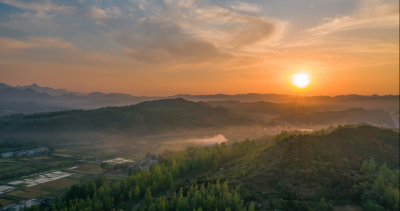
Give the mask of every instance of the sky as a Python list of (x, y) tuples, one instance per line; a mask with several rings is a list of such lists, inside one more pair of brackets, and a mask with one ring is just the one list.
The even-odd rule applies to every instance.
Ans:
[[(0, 0), (0, 82), (15, 86), (36, 83), (41, 86), (66, 89), (70, 91), (84, 92), (125, 93), (134, 95), (161, 96), (180, 94), (228, 94), (267, 93), (305, 95), (332, 95), (352, 94), (373, 95), (399, 94), (399, 0), (250, 0), (246, 1), (224, 0), (20, 0)], [(298, 73), (307, 73), (310, 78), (311, 84), (301, 90), (291, 85), (291, 76)]]

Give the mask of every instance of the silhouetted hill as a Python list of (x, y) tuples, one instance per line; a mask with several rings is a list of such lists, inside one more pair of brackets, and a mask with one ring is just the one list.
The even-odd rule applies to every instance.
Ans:
[(5, 101), (0, 101), (0, 116), (22, 113), (27, 114), (38, 112), (48, 112), (64, 110), (71, 109), (67, 107), (62, 105), (44, 104), (31, 101), (25, 102)]
[(85, 94), (77, 92), (71, 92), (64, 89), (55, 89), (48, 87), (42, 87), (34, 83), (34, 84), (27, 86), (17, 86), (14, 88), (19, 89), (26, 89), (28, 88), (40, 93), (45, 93), (51, 96), (57, 96), (65, 94), (71, 94), (80, 95), (85, 95)]
[(310, 106), (306, 106), (296, 103), (276, 103), (260, 101), (258, 102), (243, 102), (230, 100), (228, 101), (208, 101), (207, 103), (214, 106), (220, 106), (239, 112), (254, 113), (267, 114), (275, 116), (291, 114), (296, 113), (308, 113), (316, 110), (316, 108)]
[(7, 88), (1, 91), (0, 92), (0, 100), (3, 101), (25, 101), (23, 102), (32, 101), (41, 102), (50, 101), (54, 99), (52, 97), (45, 93), (39, 93), (29, 88), (20, 90), (13, 88)]
[(10, 88), (12, 87), (3, 83), (0, 83), (0, 91), (6, 89), (6, 88)]
[(136, 105), (120, 107), (110, 107), (92, 110), (70, 110), (66, 111), (26, 115), (8, 116), (0, 118), (0, 131), (4, 134), (8, 135), (15, 132), (52, 132), (75, 131), (101, 131), (114, 130), (127, 131), (139, 135), (151, 133), (157, 133), (169, 130), (206, 128), (207, 127), (216, 127), (230, 125), (246, 124), (248, 119), (236, 115), (221, 107), (208, 107), (198, 103), (187, 101), (183, 99), (167, 99), (140, 103)]
[(287, 115), (283, 115), (275, 120), (292, 124), (324, 124), (328, 125), (343, 124), (370, 123), (380, 125), (393, 126), (393, 121), (389, 113), (379, 109), (373, 109), (369, 110), (362, 108), (353, 108), (342, 111), (331, 111), (311, 113), (298, 113)]

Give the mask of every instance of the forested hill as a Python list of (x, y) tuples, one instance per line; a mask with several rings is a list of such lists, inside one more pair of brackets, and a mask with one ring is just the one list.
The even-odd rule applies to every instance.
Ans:
[(120, 107), (109, 107), (92, 110), (73, 110), (25, 115), (20, 114), (7, 116), (0, 118), (0, 133), (5, 134), (9, 134), (15, 132), (63, 132), (86, 131), (100, 131), (114, 130), (129, 131), (135, 134), (142, 134), (162, 132), (167, 130), (200, 128), (225, 126), (228, 125), (245, 124), (248, 120), (244, 117), (238, 116), (221, 107), (213, 107), (205, 103), (196, 103), (179, 98), (176, 99), (159, 100), (139, 103), (135, 105)]
[(357, 204), (365, 210), (399, 210), (399, 133), (394, 131), (370, 126), (344, 126), (328, 134), (321, 131), (313, 135), (295, 135), (283, 134), (281, 138), (275, 138), (276, 145), (265, 150), (259, 154), (255, 153), (250, 159), (237, 165), (232, 170), (228, 169), (224, 174), (228, 175), (241, 168), (241, 179), (234, 181), (240, 185), (243, 197), (256, 201), (269, 201), (268, 208), (288, 210), (315, 210), (306, 208), (322, 201), (328, 206), (339, 204)]
[(229, 210), (236, 211), (254, 211), (256, 206), (259, 210), (318, 211), (332, 211), (335, 205), (358, 205), (365, 211), (399, 211), (399, 132), (368, 126), (340, 126), (332, 132), (320, 131), (314, 134), (301, 135), (284, 132), (277, 136), (254, 140), (248, 140), (228, 146), (224, 143), (205, 148), (191, 147), (183, 151), (158, 156), (159, 165), (152, 166), (149, 171), (136, 171), (123, 180), (111, 181), (101, 177), (79, 184), (74, 185), (60, 198), (56, 197), (50, 211), (91, 210), (124, 210), (201, 211)]

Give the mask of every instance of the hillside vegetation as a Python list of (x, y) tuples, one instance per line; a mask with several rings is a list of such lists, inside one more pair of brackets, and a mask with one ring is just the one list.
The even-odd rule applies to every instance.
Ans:
[[(265, 208), (269, 209), (298, 210), (330, 210), (332, 205), (339, 204), (358, 204), (366, 210), (399, 210), (399, 133), (392, 131), (370, 126), (347, 126), (341, 127), (328, 134), (321, 130), (312, 135), (299, 135), (281, 134), (281, 138), (275, 138), (273, 147), (267, 146), (232, 163), (227, 166), (232, 166), (221, 172), (214, 174), (211, 178), (221, 177), (232, 178), (231, 183), (240, 186), (242, 196), (249, 201), (255, 201), (259, 203)], [(322, 203), (327, 208), (321, 209)]]
[(228, 146), (223, 143), (212, 147), (198, 148), (192, 147), (180, 152), (158, 155), (159, 165), (150, 167), (150, 171), (136, 171), (122, 181), (111, 181), (103, 176), (72, 187), (60, 198), (56, 198), (51, 210), (120, 210), (199, 211), (214, 210), (237, 211), (261, 209), (266, 210), (323, 211), (333, 210), (333, 205), (354, 204), (359, 205), (366, 211), (399, 211), (399, 132), (368, 126), (344, 126), (331, 132), (319, 131), (313, 134), (304, 135), (285, 132), (274, 137), (267, 137), (257, 140), (248, 140)]

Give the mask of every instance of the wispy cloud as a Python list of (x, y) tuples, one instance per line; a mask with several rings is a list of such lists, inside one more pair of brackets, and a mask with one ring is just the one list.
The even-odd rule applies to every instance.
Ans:
[(233, 4), (230, 7), (235, 11), (245, 12), (250, 13), (257, 13), (261, 11), (262, 10), (261, 7), (257, 6), (258, 5), (251, 4), (244, 2), (237, 2)]
[[(110, 37), (119, 43), (125, 48), (124, 52), (132, 58), (139, 61), (150, 64), (169, 63), (173, 62), (175, 64), (200, 63), (217, 61), (221, 62), (228, 59), (235, 59), (247, 52), (243, 48), (271, 39), (275, 39), (280, 36), (282, 31), (286, 24), (285, 22), (270, 18), (266, 18), (248, 14), (241, 14), (230, 9), (220, 7), (215, 5), (211, 5), (188, 0), (189, 1), (165, 1), (165, 4), (160, 7), (159, 3), (138, 1), (132, 3), (139, 5), (142, 11), (141, 5), (145, 4), (146, 10), (143, 16), (133, 23), (128, 24), (112, 22), (105, 26)], [(249, 8), (251, 6), (243, 4), (241, 7), (247, 6)]]
[[(41, 18), (50, 17), (57, 14), (61, 14), (84, 17), (96, 20), (101, 19), (110, 18), (109, 14), (104, 10), (100, 8), (94, 6), (88, 7), (79, 7), (75, 6), (58, 4), (54, 3), (50, 0), (33, 1), (13, 0), (0, 0), (0, 2), (25, 10), (37, 12), (33, 15)], [(108, 13), (115, 14), (115, 11), (109, 9)], [(26, 16), (30, 13), (24, 13), (21, 17)]]
[(24, 41), (9, 38), (1, 37), (0, 38), (0, 46), (2, 46), (0, 49), (0, 54), (9, 54), (18, 52), (19, 50), (30, 49), (60, 49), (72, 51), (77, 51), (78, 49), (77, 47), (70, 43), (64, 41), (57, 38), (44, 38), (34, 37)]
[(397, 0), (386, 1), (380, 0), (362, 0), (357, 11), (351, 15), (340, 15), (336, 17), (332, 18), (326, 17), (324, 23), (308, 30), (310, 32), (319, 35), (329, 34), (338, 31), (350, 30), (354, 29), (365, 28), (398, 28), (399, 24), (399, 1)]

